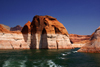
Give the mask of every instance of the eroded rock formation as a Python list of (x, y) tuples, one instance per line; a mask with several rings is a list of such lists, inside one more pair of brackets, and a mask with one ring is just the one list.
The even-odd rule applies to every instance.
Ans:
[(28, 45), (30, 48), (31, 40), (31, 26), (30, 28), (31, 22), (29, 20), (24, 26), (22, 29), (22, 32), (21, 30), (24, 40)]
[(36, 15), (33, 19), (32, 23), (31, 24), (31, 35), (32, 33), (31, 38), (31, 48), (37, 48), (37, 49), (41, 48), (56, 49), (61, 49), (72, 48), (69, 38), (69, 37), (68, 33), (66, 29), (63, 25), (63, 24), (60, 23), (56, 18), (49, 16), (45, 15), (47, 16), (40, 16)]
[(14, 31), (10, 31), (5, 28), (1, 25), (0, 26), (0, 49), (29, 49), (29, 47), (25, 41), (24, 40), (23, 36), (21, 32)]
[(29, 48), (36, 49), (42, 49), (40, 48), (45, 49), (65, 49), (72, 48), (72, 47), (69, 37), (68, 33), (66, 29), (56, 18), (49, 16), (45, 15), (47, 16), (40, 16), (36, 15), (33, 19), (32, 23), (29, 21), (25, 24), (20, 33), (20, 31), (10, 31), (4, 28), (5, 27), (0, 27), (0, 49), (31, 49)]
[(97, 28), (93, 34), (92, 33), (91, 38), (89, 42), (85, 44), (82, 48), (77, 51), (80, 52), (85, 52), (96, 53), (100, 53), (100, 27), (98, 28)]

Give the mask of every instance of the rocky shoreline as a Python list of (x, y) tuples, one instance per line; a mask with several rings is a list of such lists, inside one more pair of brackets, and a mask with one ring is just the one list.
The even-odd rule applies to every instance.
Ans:
[[(82, 48), (77, 51), (79, 52), (85, 52), (96, 53), (100, 53), (100, 46), (99, 48), (100, 42), (100, 27), (97, 29), (96, 30), (92, 35), (82, 35), (72, 34), (68, 34), (68, 32), (64, 26), (55, 18), (51, 16), (45, 15), (47, 16), (40, 16), (36, 15), (36, 17), (35, 15), (32, 22), (28, 21), (24, 26), (24, 27), (19, 26), (19, 25), (15, 27), (11, 28), (11, 32), (8, 26), (3, 26), (5, 25), (0, 24), (0, 49), (67, 49), (80, 48)], [(8, 28), (5, 28), (6, 27)]]

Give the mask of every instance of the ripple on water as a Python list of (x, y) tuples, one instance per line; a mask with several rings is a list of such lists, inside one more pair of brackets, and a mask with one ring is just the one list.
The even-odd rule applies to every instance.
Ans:
[(76, 53), (78, 51), (73, 51), (71, 52)]
[[(33, 67), (64, 67), (62, 66), (57, 64), (51, 60), (39, 60), (37, 61), (33, 61)], [(39, 63), (40, 63), (40, 64), (39, 65)]]
[(68, 54), (62, 53), (62, 56), (66, 56)]
[(47, 62), (49, 66), (50, 67), (62, 67), (62, 66), (55, 64), (52, 60), (48, 60)]
[(26, 60), (19, 60), (13, 59), (9, 58), (11, 59), (6, 60), (3, 65), (3, 67), (26, 67), (25, 62), (28, 60), (24, 59)]
[(57, 57), (59, 58), (57, 59), (63, 59), (61, 60), (67, 59), (66, 56), (72, 54), (72, 53), (76, 53), (78, 51), (72, 51), (68, 52), (61, 53), (61, 55)]
[(58, 59), (62, 59), (62, 60), (67, 58), (62, 57), (58, 57)]

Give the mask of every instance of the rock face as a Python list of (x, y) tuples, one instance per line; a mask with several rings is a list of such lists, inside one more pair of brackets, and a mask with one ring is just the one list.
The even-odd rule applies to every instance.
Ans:
[(18, 32), (14, 31), (16, 32), (10, 31), (8, 30), (1, 25), (0, 26), (0, 49), (29, 49), (29, 47), (25, 41), (24, 40), (23, 36), (21, 32)]
[(31, 48), (35, 48), (40, 49), (41, 48), (56, 49), (61, 49), (72, 48), (69, 38), (69, 37), (68, 33), (66, 29), (63, 25), (63, 23), (62, 25), (59, 21), (58, 22), (56, 18), (49, 16), (45, 15), (47, 16), (40, 16), (36, 15), (33, 19), (32, 23), (31, 24), (31, 35), (32, 33), (31, 38)]
[(30, 28), (31, 22), (29, 20), (24, 26), (22, 29), (22, 32), (21, 30), (24, 40), (28, 45), (30, 48), (31, 40), (31, 26)]
[(91, 36), (92, 35), (81, 35), (73, 34), (69, 34), (69, 37), (72, 43), (75, 43), (80, 42), (85, 40), (89, 40)]
[(14, 27), (12, 27), (11, 26), (10, 31), (21, 31), (22, 29), (23, 28), (19, 25), (18, 25)]
[(0, 24), (0, 33), (5, 33), (8, 32), (6, 33), (11, 32), (5, 28)]
[(89, 40), (91, 36), (92, 35), (81, 35), (73, 34), (69, 34), (69, 37), (73, 47), (75, 48), (76, 47), (81, 47), (85, 45), (85, 42), (86, 44)]
[(100, 27), (98, 28), (97, 28), (93, 34), (90, 36), (92, 36), (89, 42), (85, 44), (82, 48), (77, 51), (80, 52), (85, 52), (96, 53), (100, 53)]
[[(20, 33), (20, 31), (14, 31), (15, 30), (16, 27), (12, 29), (14, 29), (13, 31), (11, 31), (10, 31), (1, 26), (0, 29), (0, 49), (31, 49), (29, 48), (34, 49), (71, 49), (72, 47), (69, 37), (68, 33), (66, 29), (56, 18), (49, 16), (45, 15), (47, 16), (40, 16), (36, 15), (33, 19), (32, 23), (29, 21), (25, 24)], [(16, 26), (19, 27), (21, 26)]]
[(31, 22), (29, 20), (24, 26), (21, 31), (24, 35), (25, 34), (31, 33)]
[(2, 26), (8, 30), (10, 30), (10, 27), (6, 25), (2, 24), (0, 24)]

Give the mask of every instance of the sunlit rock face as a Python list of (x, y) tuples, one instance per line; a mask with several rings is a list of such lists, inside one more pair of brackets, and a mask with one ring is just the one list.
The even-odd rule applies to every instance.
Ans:
[(69, 34), (69, 38), (71, 42), (73, 47), (75, 48), (79, 48), (83, 46), (88, 42), (91, 37), (91, 35), (81, 35), (73, 34)]
[(73, 34), (69, 34), (69, 37), (72, 43), (77, 43), (82, 41), (89, 40), (91, 36), (92, 35), (81, 35)]
[(79, 48), (78, 52), (85, 52), (96, 53), (100, 53), (100, 27), (98, 28), (97, 28), (93, 34), (92, 33), (90, 41), (86, 44), (85, 43), (85, 47), (84, 45), (80, 50)]
[(5, 28), (1, 25), (0, 26), (0, 49), (71, 49), (72, 47), (72, 45), (71, 45), (68, 33), (66, 29), (56, 18), (49, 16), (45, 15), (47, 16), (40, 16), (36, 15), (33, 19), (32, 23), (29, 21), (25, 24), (21, 31), (10, 31)]
[(25, 41), (24, 40), (23, 36), (21, 32), (15, 32), (17, 31), (13, 32), (12, 32), (8, 30), (7, 29), (0, 25), (0, 49), (29, 49), (29, 47)]
[(60, 23), (56, 18), (49, 16), (45, 15), (47, 16), (40, 16), (36, 15), (33, 19), (32, 23), (31, 24), (31, 43), (30, 47), (33, 48), (39, 49), (42, 48), (46, 49), (44, 48), (48, 49), (46, 48), (51, 49), (63, 49), (72, 48), (69, 38), (68, 33), (66, 29), (63, 25), (63, 24)]
[(6, 25), (2, 24), (0, 24), (2, 26), (8, 30), (10, 30), (10, 27)]

